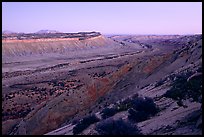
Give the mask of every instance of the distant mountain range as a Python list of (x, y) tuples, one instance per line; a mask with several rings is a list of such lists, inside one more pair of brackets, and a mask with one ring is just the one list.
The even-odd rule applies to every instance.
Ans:
[(17, 33), (12, 31), (6, 30), (1, 33), (3, 34), (10, 34)]
[(48, 33), (63, 33), (55, 30), (41, 30), (36, 32), (37, 34)]
[[(38, 34), (49, 33), (63, 33), (55, 30), (40, 30), (34, 33)], [(9, 31), (11, 30), (6, 30), (1, 33), (3, 34), (15, 34), (20, 32)], [(21, 33), (22, 33), (22, 32), (21, 31)]]

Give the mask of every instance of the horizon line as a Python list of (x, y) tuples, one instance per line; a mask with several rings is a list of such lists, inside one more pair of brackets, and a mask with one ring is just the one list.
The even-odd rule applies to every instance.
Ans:
[[(173, 34), (167, 34), (169, 33), (165, 34), (151, 33), (146, 34), (148, 33), (141, 34), (143, 33), (137, 34), (139, 33), (103, 33), (99, 31), (93, 31), (95, 30), (91, 31), (83, 31), (71, 32), (67, 32), (57, 31), (60, 33), (72, 33), (87, 32), (98, 32), (102, 34), (103, 35), (202, 35), (202, 33), (193, 33), (179, 34), (175, 34), (171, 33)], [(2, 30), (2, 34), (3, 36), (3, 32), (6, 31), (10, 31), (12, 33), (20, 33), (29, 34), (36, 33), (39, 31), (31, 32), (18, 32), (7, 30)], [(56, 31), (58, 30), (48, 29), (42, 29), (38, 31), (44, 30), (55, 31)], [(53, 34), (55, 33), (50, 33)]]

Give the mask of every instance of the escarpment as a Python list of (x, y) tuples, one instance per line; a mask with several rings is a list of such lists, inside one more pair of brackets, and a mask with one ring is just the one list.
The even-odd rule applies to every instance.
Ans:
[[(51, 34), (55, 36), (53, 36), (38, 38), (39, 37), (36, 33), (33, 37), (30, 36), (23, 39), (22, 36), (18, 39), (14, 39), (4, 38), (2, 41), (2, 58), (6, 57), (25, 56), (41, 54), (56, 53), (63, 54), (67, 54), (74, 51), (83, 50), (90, 50), (94, 48), (109, 46), (113, 46), (116, 43), (110, 39), (106, 38), (99, 33), (94, 33), (91, 35), (82, 33), (80, 36), (77, 32), (77, 34), (69, 34), (69, 35), (65, 33), (65, 36), (61, 36), (56, 34)], [(36, 37), (34, 36), (37, 35)]]

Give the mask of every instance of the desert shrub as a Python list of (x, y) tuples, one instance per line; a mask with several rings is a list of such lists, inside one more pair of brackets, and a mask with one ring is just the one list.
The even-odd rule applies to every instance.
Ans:
[(143, 98), (141, 97), (139, 97), (137, 98), (133, 100), (132, 99), (131, 105), (132, 103), (132, 108), (138, 111), (143, 111), (150, 115), (153, 115), (157, 113), (158, 111), (158, 109), (152, 98), (147, 97)]
[(16, 116), (21, 117), (25, 117), (29, 112), (30, 114), (31, 110), (30, 108), (26, 110), (22, 110), (15, 114)]
[(140, 122), (145, 120), (149, 118), (151, 116), (155, 115), (159, 110), (154, 102), (152, 98), (147, 97), (143, 98), (141, 97), (139, 97), (137, 98), (133, 100), (132, 99), (131, 105), (132, 105), (130, 109), (128, 109), (128, 119), (132, 120), (136, 122)]
[(143, 111), (149, 115), (153, 115), (157, 113), (158, 112), (158, 108), (157, 108), (155, 103), (154, 103), (153, 99), (152, 99), (148, 97), (142, 98), (144, 97), (138, 97), (137, 93), (136, 96), (135, 94), (132, 98), (128, 98), (121, 102), (120, 102), (116, 105), (117, 109), (118, 112), (123, 111), (125, 111), (131, 108), (132, 108), (138, 111)]
[(64, 87), (66, 85), (62, 82), (59, 82), (58, 85)]
[(58, 86), (57, 81), (55, 80), (50, 81), (53, 83), (53, 86)]
[(145, 120), (148, 119), (148, 115), (149, 117), (148, 113), (147, 113), (143, 111), (137, 111), (132, 108), (131, 107), (128, 111), (129, 115), (128, 113), (128, 119), (132, 120), (136, 122), (140, 122)]
[(103, 119), (105, 119), (112, 116), (117, 113), (117, 110), (114, 108), (105, 108), (101, 111), (101, 115)]
[(74, 125), (80, 122), (78, 119), (74, 119), (72, 122), (73, 126)]
[(101, 135), (141, 135), (140, 131), (137, 126), (134, 125), (121, 119), (115, 120), (108, 118), (110, 119), (107, 119), (97, 124), (95, 130)]
[(199, 67), (197, 70), (197, 72), (202, 72), (202, 67)]
[(177, 76), (176, 79), (172, 85), (172, 88), (167, 91), (164, 95), (166, 97), (173, 98), (171, 99), (178, 100), (184, 98), (185, 94), (185, 91), (187, 87), (187, 77), (185, 77), (185, 75), (183, 76)]
[(94, 123), (98, 122), (99, 120), (96, 116), (95, 114), (91, 115), (90, 115), (84, 118), (80, 121), (78, 121), (80, 122), (76, 124), (76, 125), (73, 129), (73, 133), (74, 135), (78, 134), (88, 127), (89, 126)]
[(188, 97), (192, 97), (194, 100), (198, 101), (199, 96), (202, 94), (202, 75), (198, 75), (200, 76), (197, 76), (191, 79), (187, 82), (188, 86), (187, 88), (189, 89), (187, 93), (188, 95)]
[(118, 112), (123, 111), (124, 111), (128, 110), (131, 106), (131, 101), (133, 101), (129, 98), (128, 98), (123, 101), (117, 104), (117, 110)]
[(171, 98), (175, 100), (179, 100), (179, 99), (183, 98), (184, 94), (182, 91), (182, 90), (175, 88), (177, 87), (173, 87), (167, 91), (164, 95), (166, 97)]
[(98, 104), (100, 104), (106, 99), (104, 97), (100, 97), (99, 102), (98, 100)]
[(171, 88), (163, 95), (166, 97), (171, 98), (175, 100), (187, 99), (188, 98), (193, 98), (194, 101), (198, 101), (199, 96), (202, 94), (202, 75), (198, 76), (195, 76), (197, 77), (191, 78), (188, 82), (186, 77), (177, 77), (177, 78), (174, 83), (173, 83)]

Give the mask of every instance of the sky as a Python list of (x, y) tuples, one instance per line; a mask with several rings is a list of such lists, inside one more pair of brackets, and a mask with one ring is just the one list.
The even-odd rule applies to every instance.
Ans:
[(2, 2), (2, 31), (7, 30), (17, 32), (31, 33), (39, 31), (44, 29), (61, 31), (62, 32), (70, 32), (93, 31), (97, 31), (103, 34), (193, 34), (202, 33), (202, 2)]

